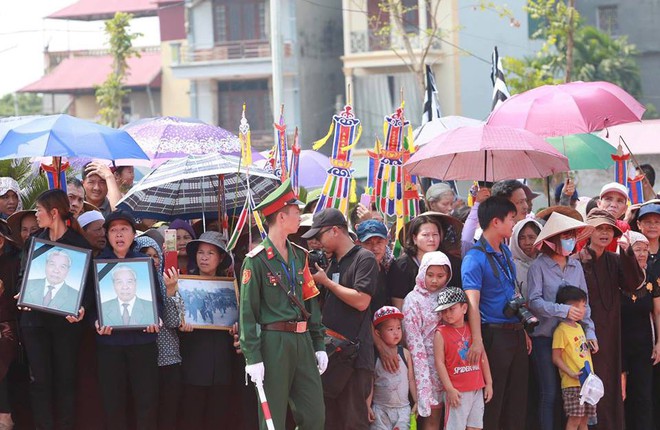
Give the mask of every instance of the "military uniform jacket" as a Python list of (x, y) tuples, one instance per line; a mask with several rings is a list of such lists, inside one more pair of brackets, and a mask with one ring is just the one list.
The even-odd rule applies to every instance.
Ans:
[[(296, 297), (303, 301), (303, 282), (311, 282), (311, 275), (305, 276), (307, 257), (307, 250), (287, 241), (289, 260), (288, 268), (286, 263), (270, 240), (266, 238), (261, 244), (247, 255), (242, 267), (240, 293), (240, 338), (241, 348), (248, 364), (263, 362), (261, 351), (260, 325), (286, 321), (303, 321), (301, 313), (289, 299), (284, 291), (277, 283), (278, 274), (285, 287), (290, 288), (289, 278), (293, 275)], [(325, 351), (324, 336), (319, 305), (316, 296), (303, 302), (311, 317), (308, 321), (308, 328), (315, 351)], [(259, 255), (268, 260), (268, 267)]]

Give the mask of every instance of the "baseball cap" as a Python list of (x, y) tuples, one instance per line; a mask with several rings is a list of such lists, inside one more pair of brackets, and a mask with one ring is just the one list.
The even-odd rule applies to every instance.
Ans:
[(323, 227), (338, 226), (342, 226), (347, 227), (347, 222), (342, 212), (334, 208), (326, 208), (314, 215), (311, 228), (304, 234), (301, 237), (305, 239), (309, 239), (315, 237), (320, 232)]
[(438, 295), (438, 306), (434, 310), (434, 312), (439, 312), (449, 308), (455, 304), (460, 303), (467, 303), (467, 297), (465, 293), (461, 288), (455, 287), (448, 287), (441, 290)]
[(360, 242), (364, 242), (373, 237), (379, 237), (384, 239), (388, 239), (388, 233), (387, 228), (383, 222), (376, 220), (372, 219), (368, 219), (358, 224), (356, 230), (357, 236)]
[(580, 405), (587, 403), (591, 405), (596, 405), (603, 396), (604, 394), (604, 385), (601, 379), (596, 375), (593, 372), (588, 375), (586, 379), (582, 385), (579, 396), (579, 401)]
[(638, 220), (645, 216), (645, 215), (652, 214), (659, 214), (660, 216), (660, 204), (649, 204), (642, 206), (639, 210), (639, 212), (637, 218)]
[(374, 328), (386, 320), (394, 318), (403, 320), (404, 316), (403, 313), (397, 308), (393, 306), (383, 306), (375, 312), (373, 322)]
[(628, 188), (620, 183), (614, 182), (606, 184), (602, 187), (599, 195), (601, 198), (607, 193), (611, 192), (615, 192), (620, 194), (624, 196), (627, 201), (628, 197)]
[(112, 222), (119, 220), (123, 220), (130, 224), (134, 232), (137, 230), (136, 226), (136, 222), (134, 216), (130, 212), (123, 210), (116, 210), (108, 215), (105, 220), (104, 228), (108, 229)]

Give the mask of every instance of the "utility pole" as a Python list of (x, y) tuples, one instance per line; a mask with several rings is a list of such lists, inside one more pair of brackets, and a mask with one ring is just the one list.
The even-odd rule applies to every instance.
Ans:
[[(282, 0), (270, 0), (270, 38), (271, 50), (272, 72), (272, 109), (274, 122), (278, 119), (277, 113), (279, 112), (283, 103), (283, 71), (282, 67), (283, 55), (281, 31), (281, 16)], [(277, 135), (274, 129), (275, 140)]]

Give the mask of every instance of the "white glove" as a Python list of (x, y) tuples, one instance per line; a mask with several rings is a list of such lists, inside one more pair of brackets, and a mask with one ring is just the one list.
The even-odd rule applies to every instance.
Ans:
[(317, 362), (318, 367), (320, 374), (322, 374), (326, 371), (328, 364), (328, 356), (326, 352), (324, 351), (316, 351), (315, 354)]
[(263, 362), (259, 362), (251, 365), (246, 365), (245, 369), (246, 375), (247, 373), (254, 384), (258, 385), (263, 385), (265, 370)]

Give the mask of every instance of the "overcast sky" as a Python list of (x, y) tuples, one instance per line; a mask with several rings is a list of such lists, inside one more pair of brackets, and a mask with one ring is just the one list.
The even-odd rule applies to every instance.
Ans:
[[(84, 49), (98, 49), (106, 47), (106, 38), (103, 31), (103, 21), (88, 22), (42, 19), (46, 16), (75, 2), (77, 0), (19, 0), (17, 1), (1, 1), (0, 24), (0, 96), (13, 92), (37, 80), (44, 74), (44, 47), (48, 46), (50, 51), (56, 51)], [(145, 35), (136, 41), (136, 46), (151, 46), (159, 44), (158, 21), (156, 17), (135, 19), (130, 27), (132, 31), (140, 32)]]

